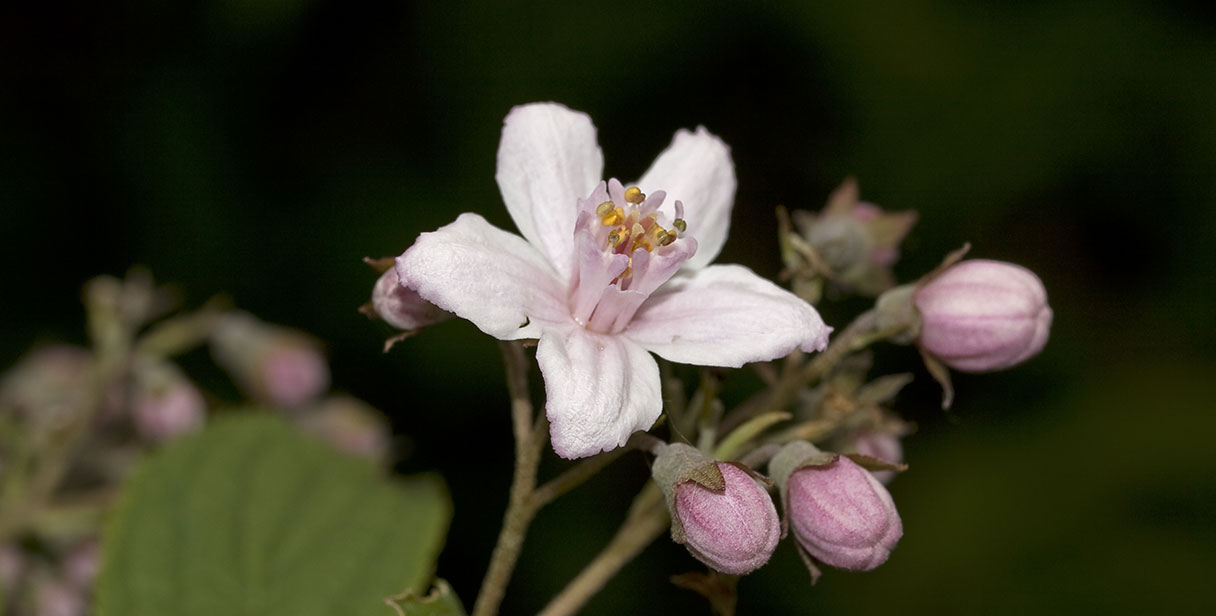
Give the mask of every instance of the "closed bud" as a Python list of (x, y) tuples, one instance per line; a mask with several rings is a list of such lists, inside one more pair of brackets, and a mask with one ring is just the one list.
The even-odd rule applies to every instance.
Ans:
[(206, 404), (202, 395), (196, 387), (171, 364), (161, 363), (141, 369), (136, 376), (136, 389), (133, 401), (132, 414), (137, 431), (144, 437), (153, 441), (164, 441), (189, 431), (201, 425), (205, 419)]
[(967, 260), (951, 267), (919, 289), (915, 297), (915, 304), (921, 316), (920, 347), (953, 369), (965, 372), (987, 372), (1008, 368), (1038, 353), (1047, 341), (1053, 315), (1042, 283), (1036, 275), (1021, 266), (990, 260)]
[(263, 322), (246, 313), (231, 313), (224, 318), (213, 334), (212, 349), (216, 361), (225, 368), (250, 396), (257, 400), (286, 408), (296, 408), (314, 399), (327, 390), (329, 383), (329, 368), (316, 342), (305, 334)]
[(426, 301), (415, 291), (402, 285), (395, 268), (388, 268), (379, 278), (373, 287), (371, 303), (375, 315), (393, 327), (407, 331), (413, 331), (450, 318), (451, 314)]
[[(888, 491), (872, 474), (847, 457), (820, 451), (808, 443), (797, 442), (789, 445), (772, 460), (770, 467), (782, 494), (787, 523), (804, 554), (833, 567), (858, 571), (872, 570), (886, 561), (902, 535), (902, 523)], [(812, 567), (812, 575), (817, 577), (817, 571)]]
[(101, 564), (101, 550), (99, 542), (96, 538), (90, 538), (82, 541), (73, 546), (64, 554), (61, 566), (64, 579), (77, 589), (87, 592), (92, 586), (100, 570)]
[(768, 562), (781, 535), (779, 520), (771, 498), (749, 471), (732, 463), (713, 461), (692, 447), (678, 443), (666, 446), (656, 459), (653, 469), (654, 477), (666, 496), (672, 519), (672, 538), (679, 543), (683, 543), (692, 555), (711, 568), (724, 573), (735, 575), (747, 574)]
[(390, 452), (392, 443), (388, 423), (380, 413), (360, 400), (345, 396), (326, 398), (320, 404), (297, 417), (298, 424), (306, 431), (319, 437), (339, 451), (353, 455), (384, 462)]
[(15, 588), (23, 575), (26, 564), (25, 554), (19, 545), (10, 541), (0, 544), (0, 594), (7, 595)]
[(867, 296), (875, 296), (894, 285), (890, 267), (897, 259), (899, 245), (916, 221), (916, 212), (888, 212), (871, 203), (859, 201), (859, 189), (855, 180), (849, 177), (830, 196), (824, 209), (816, 215), (806, 212), (794, 212), (794, 219), (806, 244), (813, 250), (830, 280), (843, 289)]
[[(892, 433), (876, 430), (866, 430), (855, 435), (850, 446), (843, 451), (854, 452), (884, 462), (897, 465), (903, 463), (903, 449), (899, 437)], [(872, 471), (875, 477), (883, 484), (888, 484), (894, 479), (896, 472), (889, 470)]]

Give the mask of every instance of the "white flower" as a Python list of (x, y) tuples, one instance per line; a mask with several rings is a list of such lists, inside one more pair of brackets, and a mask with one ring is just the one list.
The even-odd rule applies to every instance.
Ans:
[(578, 458), (622, 446), (633, 431), (649, 429), (663, 409), (659, 370), (650, 352), (674, 362), (727, 367), (776, 358), (795, 350), (823, 350), (830, 330), (811, 306), (740, 265), (709, 265), (725, 241), (736, 183), (727, 145), (704, 129), (682, 130), (639, 181), (627, 188), (614, 179), (601, 181), (603, 159), (590, 117), (555, 103), (540, 103), (516, 107), (506, 117), (498, 154), (497, 182), (510, 214), (523, 237), (495, 228), (477, 214), (467, 213), (435, 232), (425, 233), (396, 262), (401, 282), (434, 304), (474, 323), (482, 331), (501, 340), (538, 339), (537, 359), (544, 378), (553, 447), (564, 458)]

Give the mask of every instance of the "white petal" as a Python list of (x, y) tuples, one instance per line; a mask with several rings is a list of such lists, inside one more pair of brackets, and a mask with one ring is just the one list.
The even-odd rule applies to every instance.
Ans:
[(402, 284), (417, 291), (424, 299), (473, 323), (485, 333), (503, 340), (539, 337), (542, 322), (569, 322), (569, 313), (565, 304), (565, 287), (542, 255), (522, 238), (492, 226), (479, 215), (466, 213), (450, 224), (430, 233), (422, 233), (413, 245), (397, 259), (396, 269)]
[(578, 199), (587, 196), (601, 179), (603, 156), (596, 139), (596, 129), (587, 115), (554, 103), (537, 103), (514, 107), (506, 117), (497, 157), (496, 179), (508, 211), (524, 237), (543, 252), (565, 280), (572, 269), (571, 257)]
[(623, 334), (643, 347), (671, 361), (697, 365), (737, 367), (749, 362), (768, 360), (784, 356), (797, 348), (807, 351), (822, 350), (826, 345), (830, 328), (826, 326), (814, 308), (791, 293), (758, 276), (745, 267), (736, 265), (714, 265), (701, 270), (678, 275), (670, 280), (643, 304)]
[(663, 151), (637, 184), (646, 193), (663, 189), (668, 194), (661, 209), (670, 218), (674, 218), (674, 201), (681, 200), (685, 209), (688, 234), (697, 239), (699, 251), (685, 264), (686, 268), (697, 269), (709, 264), (720, 252), (729, 231), (731, 210), (736, 189), (736, 179), (728, 145), (702, 127), (698, 127), (695, 133), (687, 130), (678, 131), (669, 147)]
[(538, 345), (537, 360), (545, 382), (547, 415), (551, 424), (551, 437), (554, 450), (564, 458), (581, 458), (622, 446), (634, 431), (648, 429), (661, 413), (662, 403), (658, 367), (653, 357), (640, 347), (619, 336), (599, 334), (575, 326), (546, 328)]

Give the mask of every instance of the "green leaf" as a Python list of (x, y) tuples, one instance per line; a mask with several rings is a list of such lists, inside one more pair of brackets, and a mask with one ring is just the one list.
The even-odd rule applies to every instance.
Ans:
[(242, 413), (212, 422), (204, 431), (176, 442), (143, 463), (125, 490), (104, 535), (104, 563), (96, 594), (96, 613), (106, 616), (356, 615), (386, 616), (385, 598), (406, 589), (427, 589), (451, 516), (451, 505), (441, 478), (423, 475), (402, 481), (389, 481), (368, 462), (341, 456), (268, 414)]
[(435, 585), (427, 595), (419, 596), (410, 590), (399, 595), (385, 599), (385, 603), (396, 610), (397, 616), (465, 616), (466, 612), (448, 583), (442, 579), (435, 579)]

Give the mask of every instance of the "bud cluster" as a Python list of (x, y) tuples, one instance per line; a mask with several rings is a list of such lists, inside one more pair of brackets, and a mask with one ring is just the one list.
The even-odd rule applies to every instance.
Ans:
[[(729, 414), (717, 398), (716, 380), (705, 380), (688, 405), (708, 411), (690, 419), (673, 416), (673, 436), (700, 430), (699, 447), (677, 443), (656, 447), (652, 476), (667, 499), (672, 538), (713, 571), (734, 576), (750, 573), (768, 561), (780, 538), (790, 534), (815, 581), (822, 565), (850, 571), (870, 571), (888, 560), (903, 534), (902, 521), (887, 486), (905, 468), (902, 441), (914, 428), (891, 411), (891, 402), (912, 377), (908, 372), (871, 377), (872, 359), (864, 347), (879, 340), (918, 345), (933, 375), (949, 390), (947, 366), (971, 373), (1009, 368), (1040, 352), (1048, 337), (1052, 315), (1041, 280), (1023, 267), (987, 260), (958, 261), (965, 250), (948, 257), (941, 267), (913, 283), (897, 286), (892, 270), (899, 244), (917, 218), (914, 212), (889, 213), (859, 200), (856, 183), (849, 179), (832, 195), (823, 213), (794, 212), (782, 220), (782, 248), (792, 289), (811, 303), (849, 293), (877, 298), (875, 307), (846, 329), (819, 360), (803, 367), (800, 356), (790, 356), (782, 367), (762, 367), (761, 373), (773, 388), (765, 399), (772, 410), (789, 403), (793, 413), (761, 412), (745, 404)], [(722, 600), (720, 584), (688, 584), (716, 604)], [(768, 478), (751, 469), (767, 462)], [(791, 398), (780, 398), (784, 391), (796, 392)], [(779, 498), (767, 495), (774, 486)]]
[[(174, 358), (205, 344), (250, 401), (283, 410), (286, 418), (341, 451), (385, 462), (391, 450), (387, 423), (379, 413), (358, 399), (327, 395), (330, 370), (318, 344), (306, 334), (267, 323), (214, 301), (198, 311), (173, 314), (175, 296), (139, 270), (124, 279), (101, 277), (88, 282), (84, 295), (92, 346), (55, 345), (36, 347), (0, 376), (0, 452), (0, 487), (7, 503), (39, 503), (39, 514), (56, 515), (55, 503), (65, 503), (59, 517), (72, 523), (40, 524), (17, 507), (0, 506), (0, 613), (84, 615), (100, 561), (97, 536), (104, 511), (143, 454), (202, 426), (217, 406), (247, 406), (203, 391)], [(99, 502), (100, 511), (82, 516), (80, 503)]]

